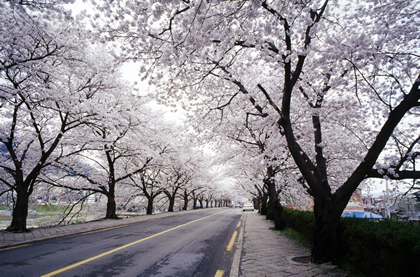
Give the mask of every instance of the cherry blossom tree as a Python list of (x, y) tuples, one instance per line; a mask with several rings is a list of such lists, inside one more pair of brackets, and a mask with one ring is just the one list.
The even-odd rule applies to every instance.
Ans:
[[(250, 120), (251, 114), (247, 113), (245, 123), (242, 129), (232, 138), (236, 141), (242, 144), (242, 147), (249, 148), (245, 150), (248, 156), (255, 157), (253, 160), (260, 159), (256, 164), (248, 165), (250, 172), (261, 172), (263, 176), (262, 183), (262, 187), (253, 187), (258, 190), (262, 197), (268, 197), (268, 205), (262, 209), (262, 215), (266, 215), (266, 218), (275, 222), (275, 228), (281, 230), (285, 228), (286, 224), (282, 207), (278, 197), (280, 192), (284, 189), (276, 176), (280, 173), (282, 176), (294, 169), (294, 164), (291, 164), (291, 158), (286, 144), (280, 145), (278, 142), (283, 140), (278, 138), (279, 132), (276, 126), (265, 126), (258, 120)], [(243, 169), (244, 170), (248, 167), (241, 162)], [(270, 144), (274, 142), (274, 146)], [(257, 119), (261, 118), (259, 115)]]
[(194, 139), (190, 137), (190, 134), (184, 135), (173, 127), (162, 125), (161, 133), (164, 133), (169, 136), (159, 144), (164, 146), (158, 146), (159, 157), (155, 158), (143, 176), (140, 174), (133, 178), (133, 182), (140, 188), (144, 196), (148, 199), (149, 207), (148, 211), (150, 214), (153, 210), (153, 199), (161, 194), (165, 195), (169, 204), (168, 209), (169, 213), (173, 211), (178, 199), (183, 200), (183, 210), (188, 209), (189, 200), (192, 198), (194, 203), (193, 207), (195, 208), (199, 198), (204, 192), (209, 190), (211, 186), (212, 171), (210, 171), (212, 161), (205, 156), (200, 149), (194, 146)]
[(164, 194), (167, 196), (169, 201), (168, 212), (173, 212), (174, 210), (175, 201), (179, 194), (182, 189), (189, 185), (189, 184), (196, 176), (196, 172), (198, 171), (199, 161), (197, 161), (195, 154), (191, 149), (184, 146), (179, 148), (171, 154), (168, 161), (169, 163), (166, 167), (164, 175), (163, 190)]
[[(240, 103), (232, 103), (228, 111), (220, 113), (213, 116), (207, 116), (202, 120), (214, 128), (211, 128), (212, 134), (217, 133), (221, 141), (218, 145), (218, 149), (223, 149), (219, 155), (224, 157), (225, 160), (235, 164), (232, 175), (237, 176), (239, 184), (238, 191), (243, 190), (248, 192), (247, 198), (251, 195), (257, 196), (258, 208), (261, 203), (261, 214), (266, 216), (267, 219), (274, 220), (276, 229), (285, 229), (285, 221), (283, 213), (283, 209), (280, 204), (279, 197), (280, 192), (287, 188), (283, 185), (285, 176), (291, 175), (296, 177), (295, 184), (300, 176), (291, 173), (297, 169), (287, 148), (286, 141), (281, 138), (277, 124), (266, 125), (268, 114), (263, 115), (256, 113), (251, 109), (247, 109), (246, 105), (240, 106)], [(216, 126), (210, 122), (218, 120), (215, 116), (222, 118)], [(243, 112), (233, 112), (233, 107)], [(232, 146), (232, 142), (238, 144)], [(230, 151), (225, 151), (227, 147)], [(258, 108), (262, 110), (263, 106)]]
[(131, 177), (130, 178), (134, 186), (140, 189), (142, 193), (142, 196), (146, 197), (147, 201), (147, 207), (146, 214), (153, 214), (154, 208), (154, 202), (155, 198), (162, 194), (163, 190), (158, 182), (158, 178), (161, 173), (161, 167), (154, 165), (152, 165), (142, 172)]
[[(103, 93), (96, 106), (102, 110), (101, 116), (95, 124), (90, 124), (84, 129), (79, 129), (79, 136), (84, 136), (83, 149), (78, 148), (68, 155), (57, 160), (57, 164), (64, 170), (63, 176), (55, 176), (56, 181), (50, 180), (53, 185), (70, 189), (96, 192), (104, 195), (107, 199), (106, 218), (114, 219), (118, 217), (116, 213), (116, 196), (119, 189), (118, 185), (125, 183), (125, 187), (129, 186), (129, 178), (144, 171), (154, 155), (150, 150), (148, 146), (150, 142), (147, 138), (153, 136), (147, 126), (149, 120), (151, 119), (147, 113), (147, 108), (135, 97), (128, 92), (124, 93), (124, 85), (118, 86), (114, 83), (114, 89), (107, 94)], [(61, 182), (65, 178), (82, 177), (86, 182), (75, 183), (71, 185), (65, 185)]]
[[(8, 151), (3, 154), (0, 167), (2, 172), (1, 182), (16, 194), (12, 222), (8, 230), (21, 232), (27, 231), (26, 220), (28, 209), (28, 200), (34, 188), (39, 182), (39, 174), (53, 162), (57, 155), (63, 154), (64, 149), (59, 149), (66, 136), (81, 126), (94, 122), (95, 112), (89, 103), (97, 92), (107, 87), (106, 82), (99, 77), (102, 64), (92, 63), (93, 48), (89, 45), (89, 33), (82, 31), (83, 28), (69, 18), (52, 11), (47, 21), (42, 10), (36, 10), (34, 6), (17, 4), (12, 1), (2, 3), (1, 14), (2, 22), (0, 31), (2, 39), (0, 54), (0, 92), (1, 106), (0, 111), (2, 115), (0, 141)], [(50, 21), (51, 17), (62, 21)], [(67, 13), (57, 8), (63, 15)]]
[[(183, 202), (183, 205), (182, 210), (187, 210), (191, 199), (193, 199), (193, 208), (196, 207), (196, 203), (197, 199), (196, 197), (197, 191), (199, 191), (203, 188), (201, 187), (193, 182), (192, 181), (192, 185), (183, 187), (181, 189), (180, 195), (179, 195)], [(195, 198), (195, 202), (194, 200)]]
[[(207, 208), (210, 201), (214, 200), (218, 196), (220, 191), (224, 189), (224, 187), (222, 184), (218, 184), (216, 180), (217, 177), (212, 175), (213, 174), (209, 172), (201, 171), (205, 174), (196, 175), (194, 180), (195, 186), (191, 190), (191, 198), (193, 201), (193, 209), (202, 208)], [(206, 205), (203, 204), (206, 203)]]

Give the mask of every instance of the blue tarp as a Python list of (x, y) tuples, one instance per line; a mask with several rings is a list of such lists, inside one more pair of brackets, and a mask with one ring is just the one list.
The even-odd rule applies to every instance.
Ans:
[(358, 218), (375, 219), (384, 219), (386, 218), (382, 216), (371, 212), (343, 212), (342, 217), (353, 217)]

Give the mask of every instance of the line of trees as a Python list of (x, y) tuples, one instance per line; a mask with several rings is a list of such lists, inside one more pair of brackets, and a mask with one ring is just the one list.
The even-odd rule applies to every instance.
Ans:
[(122, 77), (120, 69), (121, 64), (110, 44), (102, 43), (97, 35), (86, 29), (82, 14), (75, 18), (62, 6), (52, 2), (30, 2), (0, 1), (0, 118), (0, 197), (11, 199), (13, 210), (12, 221), (7, 230), (17, 232), (28, 231), (26, 224), (29, 201), (33, 192), (39, 188), (54, 187), (77, 192), (85, 192), (85, 197), (94, 193), (102, 194), (107, 200), (105, 218), (117, 218), (117, 206), (125, 204), (136, 195), (148, 198), (148, 213), (153, 213), (153, 200), (157, 195), (166, 194), (169, 200), (169, 210), (174, 211), (175, 197), (184, 197), (185, 202), (193, 198), (191, 194), (204, 195), (205, 191), (222, 194), (218, 184), (213, 184), (208, 172), (210, 166), (188, 138), (188, 134), (176, 130), (184, 127), (165, 125), (161, 116), (148, 107), (150, 100), (146, 95), (141, 95)]

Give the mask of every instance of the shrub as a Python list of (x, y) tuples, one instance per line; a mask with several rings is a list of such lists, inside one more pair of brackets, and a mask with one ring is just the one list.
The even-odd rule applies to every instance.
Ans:
[[(350, 267), (354, 273), (360, 276), (420, 276), (420, 227), (413, 226), (408, 224), (391, 220), (375, 221), (365, 219), (351, 218), (341, 218), (344, 229), (342, 246), (344, 255), (339, 261), (339, 265), (346, 268)], [(313, 242), (314, 222), (314, 217), (313, 212), (285, 209), (285, 213), (287, 222), (287, 227), (291, 228), (305, 236), (309, 241)]]
[(307, 211), (302, 211), (285, 208), (284, 209), (286, 221), (287, 228), (291, 228), (298, 232), (308, 240), (313, 245), (313, 236), (315, 225), (314, 215), (313, 212)]
[(420, 228), (405, 223), (397, 222), (392, 220), (374, 221), (352, 218), (342, 218), (342, 222), (345, 227), (343, 238), (347, 253), (346, 260), (341, 261), (343, 264), (347, 262), (351, 264), (358, 272), (370, 276), (420, 276), (420, 268), (419, 264), (420, 258)]

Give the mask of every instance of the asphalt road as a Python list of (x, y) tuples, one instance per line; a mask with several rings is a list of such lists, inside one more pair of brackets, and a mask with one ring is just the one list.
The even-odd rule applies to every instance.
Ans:
[(0, 251), (0, 276), (130, 276), (150, 277), (175, 276), (179, 277), (196, 276), (213, 276), (224, 271), (224, 276), (228, 276), (234, 252), (227, 250), (235, 230), (239, 230), (238, 224), (242, 214), (242, 209), (204, 209), (203, 211), (150, 221), (99, 231), (43, 241), (19, 248)]

